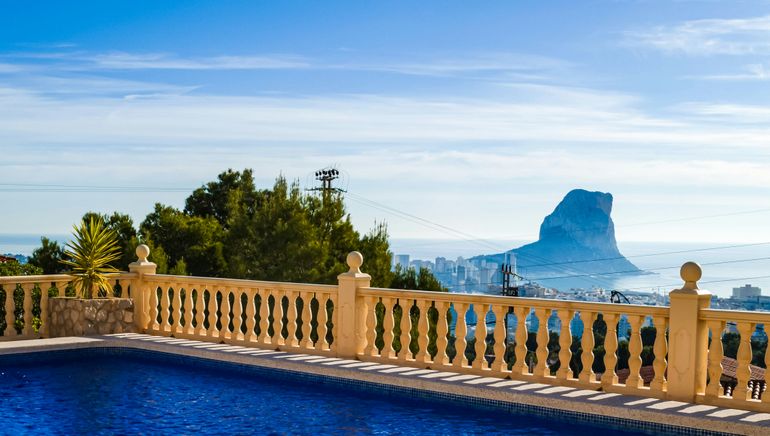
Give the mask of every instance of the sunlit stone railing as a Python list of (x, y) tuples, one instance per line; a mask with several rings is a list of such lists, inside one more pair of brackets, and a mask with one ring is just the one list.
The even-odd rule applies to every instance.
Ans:
[(142, 282), (144, 287), (142, 309), (137, 322), (140, 330), (146, 333), (250, 346), (259, 346), (285, 350), (298, 350), (328, 354), (336, 352), (335, 327), (337, 286), (331, 285), (316, 285), (274, 282), (161, 275), (145, 275)]
[[(118, 296), (133, 298), (135, 331), (155, 335), (306, 353), (487, 376), (728, 407), (770, 412), (770, 394), (764, 395), (770, 379), (767, 334), (756, 326), (770, 324), (770, 313), (709, 310), (711, 294), (696, 287), (702, 273), (698, 265), (688, 261), (681, 269), (684, 286), (669, 293), (670, 306), (645, 306), (374, 288), (370, 286), (371, 277), (361, 271), (363, 257), (355, 251), (346, 258), (350, 271), (339, 275), (337, 285), (303, 284), (154, 274), (157, 266), (147, 260), (149, 249), (141, 245), (137, 250), (138, 261), (129, 265), (130, 272), (111, 276)], [(74, 295), (68, 275), (0, 277), (0, 340), (48, 337), (48, 298)], [(723, 341), (732, 341), (732, 348), (723, 346)], [(751, 338), (762, 333), (762, 341)]]
[[(701, 328), (706, 329), (710, 338), (708, 352), (706, 385), (698, 391), (698, 402), (719, 406), (766, 411), (770, 410), (770, 395), (766, 391), (770, 377), (770, 372), (766, 369), (770, 364), (770, 355), (767, 351), (767, 339), (766, 329), (770, 324), (770, 313), (702, 309), (699, 316)], [(735, 356), (727, 356), (725, 344), (729, 336), (740, 342)], [(752, 341), (754, 334), (764, 336), (763, 340)], [(725, 364), (731, 365), (729, 375)], [(760, 352), (763, 344), (765, 348), (764, 353)], [(758, 324), (763, 327), (757, 330)]]
[[(365, 307), (357, 329), (365, 333), (357, 346), (357, 355), (362, 360), (395, 363), (417, 367), (594, 389), (600, 388), (609, 392), (626, 392), (663, 398), (666, 390), (666, 331), (670, 308), (478, 295), (441, 293), (372, 288), (361, 288), (358, 293), (357, 306)], [(654, 342), (650, 344), (654, 351), (654, 377), (646, 383), (640, 374), (642, 366), (642, 345), (641, 328), (646, 325), (654, 332)], [(618, 375), (618, 325), (622, 318), (627, 331), (628, 359), (621, 384)], [(596, 344), (594, 334), (597, 329), (606, 332), (602, 344)], [(593, 355), (595, 345), (603, 345), (606, 354), (601, 357)], [(571, 347), (579, 347), (582, 351), (574, 354)], [(598, 366), (604, 369), (598, 375), (594, 369)], [(572, 330), (583, 330), (580, 335)]]

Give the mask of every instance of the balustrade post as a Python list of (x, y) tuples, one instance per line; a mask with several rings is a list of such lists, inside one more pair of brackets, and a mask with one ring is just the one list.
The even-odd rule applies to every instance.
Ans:
[(152, 275), (156, 274), (157, 265), (147, 259), (150, 253), (149, 246), (142, 244), (136, 247), (137, 261), (129, 264), (129, 272), (138, 274), (138, 277), (132, 281), (130, 296), (133, 300), (134, 306), (134, 323), (138, 333), (144, 333), (149, 321), (148, 308), (146, 305), (149, 301), (149, 292), (155, 292), (155, 286), (151, 290), (144, 281), (145, 275)]
[(357, 344), (365, 340), (366, 332), (364, 327), (365, 319), (360, 319), (360, 311), (356, 310), (357, 292), (358, 288), (370, 287), (371, 276), (361, 272), (360, 268), (363, 263), (363, 257), (361, 253), (354, 251), (347, 255), (347, 263), (350, 268), (348, 272), (338, 275), (338, 307), (334, 309), (338, 314), (338, 324), (335, 328), (335, 342), (337, 342), (337, 357), (350, 358), (356, 358)]
[(702, 271), (699, 265), (693, 262), (687, 262), (681, 267), (680, 276), (685, 282), (683, 288), (674, 290), (670, 294), (669, 350), (667, 380), (667, 397), (672, 400), (688, 402), (694, 402), (697, 395), (704, 392), (707, 378), (708, 330), (706, 323), (699, 320), (699, 310), (709, 308), (711, 295), (708, 291), (698, 289), (697, 282), (702, 277)]

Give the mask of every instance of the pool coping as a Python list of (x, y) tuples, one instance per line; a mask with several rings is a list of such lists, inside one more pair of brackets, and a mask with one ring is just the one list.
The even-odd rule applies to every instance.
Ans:
[(407, 391), (460, 398), (483, 406), (502, 407), (522, 413), (531, 412), (547, 417), (558, 417), (588, 418), (589, 422), (603, 422), (616, 427), (631, 420), (636, 431), (657, 432), (667, 429), (676, 434), (732, 434), (761, 435), (770, 434), (770, 414), (734, 409), (661, 400), (622, 394), (593, 391), (497, 378), (401, 366), (395, 364), (382, 364), (310, 354), (297, 353), (140, 334), (117, 334), (100, 336), (26, 340), (0, 343), (0, 356), (59, 350), (112, 347), (144, 350), (313, 375), (395, 388)]

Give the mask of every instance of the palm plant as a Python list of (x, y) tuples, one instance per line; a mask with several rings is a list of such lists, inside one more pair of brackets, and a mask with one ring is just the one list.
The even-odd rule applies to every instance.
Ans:
[(101, 296), (111, 297), (114, 289), (105, 274), (119, 271), (109, 264), (121, 258), (116, 233), (105, 226), (102, 221), (91, 217), (87, 223), (84, 219), (79, 225), (74, 225), (74, 240), (68, 243), (66, 254), (70, 259), (60, 261), (73, 269), (67, 273), (74, 277), (72, 284), (75, 288), (78, 297), (88, 299)]

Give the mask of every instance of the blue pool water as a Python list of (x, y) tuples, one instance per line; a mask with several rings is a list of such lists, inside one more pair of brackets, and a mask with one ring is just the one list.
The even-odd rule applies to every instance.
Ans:
[(600, 434), (609, 430), (559, 422), (536, 417), (455, 405), (448, 399), (420, 399), (397, 393), (330, 384), (309, 376), (153, 353), (118, 349), (97, 349), (0, 357), (0, 433), (5, 434), (259, 434), (419, 434), (442, 435), (478, 434)]

